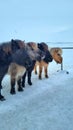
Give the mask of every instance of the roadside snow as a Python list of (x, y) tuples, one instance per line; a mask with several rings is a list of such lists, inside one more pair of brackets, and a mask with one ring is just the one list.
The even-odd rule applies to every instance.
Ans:
[[(63, 54), (64, 58), (64, 62), (63, 67), (64, 65), (64, 69), (62, 72), (60, 69), (60, 65), (56, 65), (56, 64), (53, 60), (52, 64), (51, 62), (48, 69), (49, 73), (49, 78), (47, 79), (44, 78), (44, 73), (42, 79), (43, 80), (38, 80), (38, 76), (33, 73), (32, 75), (32, 79), (33, 85), (31, 86), (28, 85), (26, 81), (26, 86), (23, 92), (18, 93), (16, 89), (16, 95), (11, 96), (9, 92), (10, 90), (10, 83), (9, 76), (6, 76), (3, 81), (2, 83), (4, 87), (3, 90), (3, 95), (5, 96), (6, 100), (7, 101), (1, 102), (0, 103), (0, 130), (72, 130), (73, 128), (73, 60), (72, 62), (73, 51), (69, 50), (71, 51), (64, 51)], [(68, 70), (69, 74), (66, 73)], [(58, 73), (57, 71), (58, 69)]]

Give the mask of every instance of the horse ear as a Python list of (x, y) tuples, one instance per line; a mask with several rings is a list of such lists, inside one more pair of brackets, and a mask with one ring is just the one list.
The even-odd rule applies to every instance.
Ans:
[(26, 44), (30, 47), (31, 45), (30, 41), (29, 43)]
[(14, 42), (14, 39), (11, 39), (11, 42)]
[(41, 43), (37, 43), (38, 48), (40, 44)]
[(58, 49), (55, 49), (55, 52), (58, 53)]

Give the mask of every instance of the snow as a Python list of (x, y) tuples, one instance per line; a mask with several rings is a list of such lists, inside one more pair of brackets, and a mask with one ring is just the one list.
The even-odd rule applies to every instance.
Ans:
[[(69, 50), (63, 50), (63, 70), (61, 70), (61, 65), (57, 65), (54, 61), (51, 63), (50, 63), (48, 68), (49, 78), (47, 79), (44, 78), (44, 74), (43, 72), (42, 79), (43, 80), (39, 80), (37, 74), (36, 76), (33, 71), (32, 78), (33, 85), (31, 86), (29, 86), (26, 80), (26, 87), (25, 87), (23, 92), (18, 92), (16, 87), (16, 94), (14, 95), (10, 95), (9, 90), (10, 92), (10, 78), (7, 74), (4, 78), (2, 83), (4, 87), (3, 88), (2, 92), (6, 99), (4, 102), (1, 102), (0, 100), (0, 130), (72, 130), (73, 128), (73, 62), (72, 58), (73, 54), (73, 50), (71, 49), (72, 50), (67, 49)], [(69, 74), (66, 73), (69, 72)]]

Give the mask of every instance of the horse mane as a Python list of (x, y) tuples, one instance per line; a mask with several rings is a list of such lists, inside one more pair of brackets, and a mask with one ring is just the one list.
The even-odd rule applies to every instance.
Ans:
[(31, 49), (36, 50), (38, 49), (37, 44), (36, 42), (28, 42), (27, 44)]
[(42, 43), (37, 43), (39, 44), (37, 45), (41, 44), (45, 51), (49, 50), (48, 49), (48, 45), (44, 42), (40, 42)]
[(49, 50), (52, 56), (55, 52), (57, 53), (61, 55), (62, 55), (62, 49), (58, 47), (52, 47), (54, 48), (49, 48)]
[(10, 42), (5, 42), (0, 44), (0, 48), (7, 54), (11, 52), (11, 42), (9, 41)]
[(13, 39), (10, 41), (1, 43), (0, 46), (0, 47), (6, 54), (10, 54), (15, 51), (19, 49), (24, 47), (25, 45), (23, 41), (17, 39), (13, 40)]
[(10, 63), (12, 59), (12, 57), (10, 53), (7, 53), (11, 51), (7, 49), (9, 49), (10, 48), (6, 48), (6, 51), (5, 49), (6, 45), (5, 47), (3, 43), (2, 46), (0, 44), (0, 67), (4, 65), (6, 65), (10, 64)]

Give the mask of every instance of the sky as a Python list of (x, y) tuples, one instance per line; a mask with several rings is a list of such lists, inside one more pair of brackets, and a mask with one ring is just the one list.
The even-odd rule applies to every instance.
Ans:
[(1, 42), (13, 39), (11, 38), (25, 40), (26, 42), (28, 41), (43, 42), (41, 41), (48, 42), (72, 42), (73, 40), (73, 4), (73, 0), (34, 0), (0, 0), (0, 42)]

